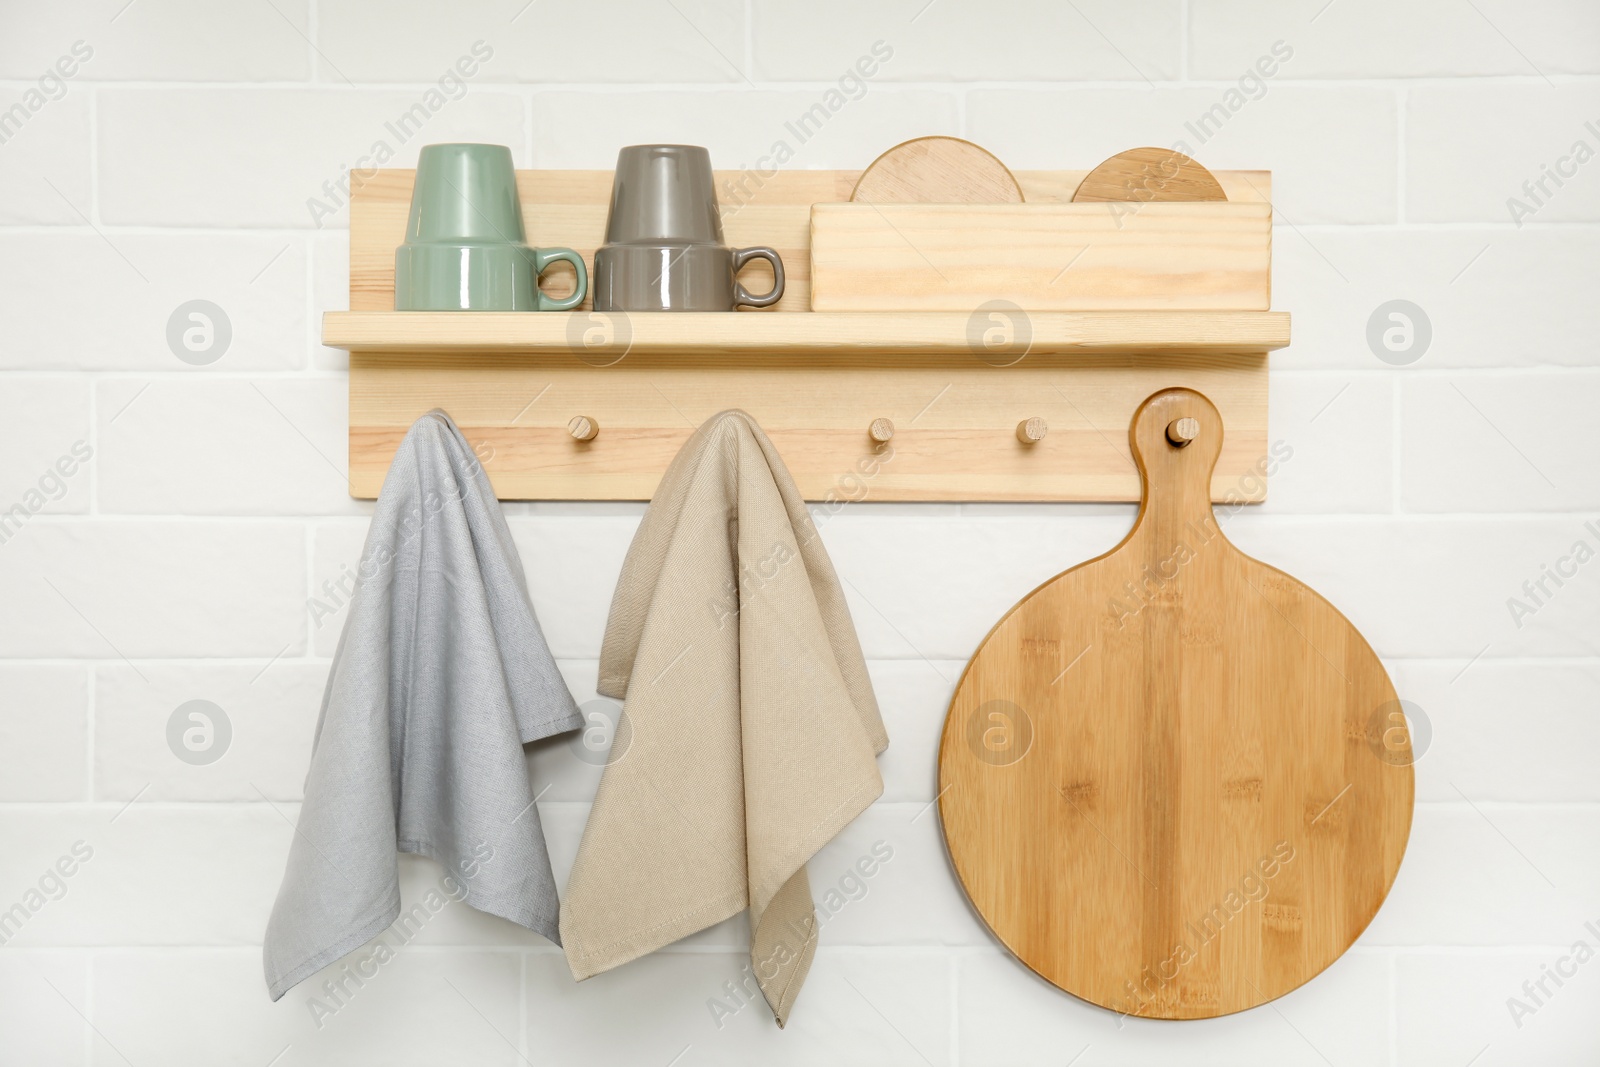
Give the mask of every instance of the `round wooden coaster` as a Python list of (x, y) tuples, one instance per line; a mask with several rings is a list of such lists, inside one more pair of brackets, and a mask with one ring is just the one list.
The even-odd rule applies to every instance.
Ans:
[(1213, 175), (1204, 167), (1183, 153), (1170, 149), (1146, 147), (1118, 153), (1091, 170), (1080, 183), (1072, 198), (1074, 202), (1097, 201), (1225, 201), (1227, 197)]
[(1024, 198), (1019, 184), (1002, 162), (986, 150), (966, 140), (944, 136), (929, 136), (903, 142), (880, 155), (860, 176), (851, 197), (852, 202), (882, 203), (1022, 203)]

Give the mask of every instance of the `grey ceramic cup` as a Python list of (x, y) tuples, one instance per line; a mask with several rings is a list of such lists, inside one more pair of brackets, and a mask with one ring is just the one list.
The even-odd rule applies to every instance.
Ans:
[[(738, 306), (765, 307), (778, 302), (784, 291), (784, 272), (780, 255), (769, 247), (730, 249), (724, 243), (709, 154), (704, 147), (681, 145), (638, 145), (623, 148), (619, 153), (604, 245), (595, 252), (593, 304), (598, 311), (731, 311)], [(756, 258), (768, 260), (775, 274), (771, 292), (754, 296), (736, 280), (739, 270)]]

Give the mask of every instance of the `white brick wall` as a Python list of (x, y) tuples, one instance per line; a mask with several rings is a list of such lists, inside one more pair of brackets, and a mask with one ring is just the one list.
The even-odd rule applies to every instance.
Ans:
[[(33, 1065), (774, 1064), (1593, 1064), (1600, 1056), (1600, 963), (1589, 963), (1518, 1022), (1506, 1007), (1600, 921), (1600, 563), (1587, 564), (1518, 624), (1505, 603), (1570, 549), (1600, 512), (1589, 421), (1598, 405), (1600, 160), (1528, 194), (1581, 140), (1600, 151), (1600, 9), (1582, 0), (1162, 0), (825, 2), (641, 0), (613, 3), (124, 0), (0, 1), (0, 112), (22, 99), (78, 40), (94, 50), (0, 148), (0, 511), (40, 494), (0, 556), (0, 907), (10, 907), (80, 841), (94, 852), (0, 952), (0, 1063)], [(885, 797), (811, 865), (821, 887), (880, 839), (895, 851), (863, 896), (833, 918), (792, 1027), (780, 1034), (757, 1006), (717, 1026), (706, 1005), (740, 969), (741, 919), (577, 987), (556, 950), (517, 928), (453, 905), (320, 1028), (306, 1007), (315, 982), (267, 1003), (258, 946), (292, 832), (321, 687), (344, 615), (315, 620), (305, 603), (358, 554), (370, 507), (343, 494), (345, 357), (316, 342), (321, 311), (344, 306), (346, 213), (315, 226), (307, 204), (479, 39), (495, 55), (394, 159), (409, 166), (420, 143), (461, 138), (509, 143), (521, 165), (607, 167), (622, 143), (682, 139), (708, 144), (723, 166), (752, 162), (846, 67), (880, 38), (895, 49), (867, 90), (796, 155), (797, 167), (858, 167), (899, 138), (936, 131), (972, 136), (1018, 167), (1084, 166), (1135, 144), (1186, 141), (1205, 164), (1274, 170), (1278, 227), (1275, 306), (1295, 313), (1295, 346), (1274, 358), (1270, 435), (1293, 446), (1264, 505), (1229, 520), (1235, 540), (1321, 589), (1364, 630), (1432, 725), (1410, 851), (1391, 899), (1357, 947), (1321, 977), (1273, 1005), (1214, 1022), (1176, 1025), (1117, 1019), (1056, 992), (1007, 959), (968, 909), (948, 869), (933, 811), (935, 745), (953, 681), (996, 616), (1043, 578), (1116, 542), (1132, 515), (1124, 506), (856, 505), (829, 520), (824, 536), (844, 579), (890, 728)], [(545, 630), (578, 699), (590, 699), (609, 592), (642, 509), (633, 505), (531, 503), (508, 507)], [(598, 773), (555, 738), (531, 751), (558, 878), (569, 869)], [(1368, 350), (1367, 317), (1396, 297), (1426, 309), (1434, 341), (1420, 362), (1395, 369)], [(167, 750), (167, 718), (193, 698), (224, 707), (234, 736), (222, 762), (194, 767)], [(191, 367), (167, 347), (168, 317), (192, 298), (225, 308), (234, 336), (220, 361)], [(1202, 144), (1189, 128), (1279, 42), (1293, 51)], [(438, 871), (406, 858), (404, 892), (420, 895)], [(79, 441), (93, 454), (52, 476)]]

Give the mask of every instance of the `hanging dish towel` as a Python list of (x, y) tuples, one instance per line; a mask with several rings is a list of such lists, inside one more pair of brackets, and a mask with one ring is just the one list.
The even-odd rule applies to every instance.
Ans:
[(582, 720), (535, 619), (520, 561), (496, 497), (474, 453), (448, 416), (436, 410), (416, 421), (398, 448), (376, 506), (354, 594), (325, 692), (301, 814), (264, 942), (265, 976), (273, 1001), (303, 979), (374, 938), (400, 916), (397, 851), (426, 855), (445, 867), (455, 899), (558, 940), (558, 902), (522, 744), (578, 727)]
[(728, 410), (705, 422), (669, 467), (630, 547), (611, 609), (600, 660), (599, 692), (625, 701), (623, 716), (583, 836), (562, 909), (562, 937), (575, 978), (591, 977), (749, 909), (752, 970), (780, 1026), (785, 1024), (814, 955), (818, 938), (805, 862), (883, 792), (875, 757), (888, 742), (842, 591), (798, 490), (768, 438), (746, 413)]

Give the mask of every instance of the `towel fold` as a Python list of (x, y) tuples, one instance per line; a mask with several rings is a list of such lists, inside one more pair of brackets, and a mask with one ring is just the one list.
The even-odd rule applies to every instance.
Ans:
[(888, 742), (841, 588), (800, 494), (768, 438), (744, 411), (725, 411), (704, 423), (669, 467), (630, 547), (612, 605), (601, 653), (599, 691), (625, 701), (623, 716), (588, 820), (563, 903), (561, 933), (570, 968), (579, 981), (750, 909), (752, 971), (780, 1026), (784, 1025), (816, 951), (817, 931), (805, 862), (883, 792), (875, 757)]
[(397, 851), (426, 855), (445, 867), (450, 897), (558, 940), (558, 902), (522, 744), (581, 726), (579, 711), (561, 677), (533, 612), (521, 564), (500, 506), (476, 456), (449, 417), (435, 410), (414, 423), (396, 453), (375, 509), (354, 593), (325, 691), (301, 813), (263, 947), (265, 973), (271, 999), (378, 935), (400, 915)]

